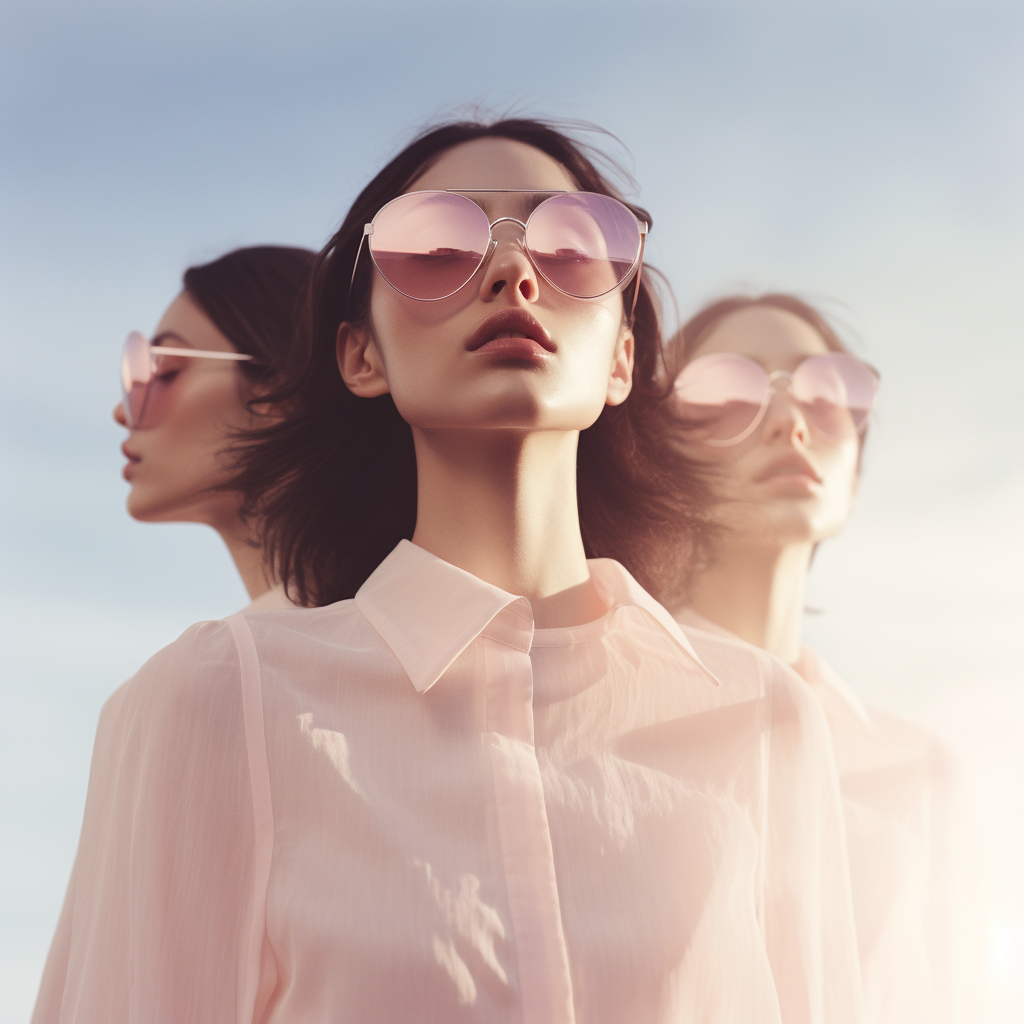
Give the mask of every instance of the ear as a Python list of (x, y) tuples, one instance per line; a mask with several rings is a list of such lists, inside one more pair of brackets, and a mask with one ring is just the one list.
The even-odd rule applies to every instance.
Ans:
[(370, 398), (389, 393), (389, 387), (383, 362), (371, 331), (366, 328), (357, 328), (344, 321), (338, 328), (336, 339), (336, 357), (340, 375), (348, 388), (355, 396)]
[(632, 329), (624, 326), (617, 345), (613, 359), (606, 397), (606, 404), (612, 406), (618, 405), (625, 401), (631, 390), (634, 359), (635, 341)]

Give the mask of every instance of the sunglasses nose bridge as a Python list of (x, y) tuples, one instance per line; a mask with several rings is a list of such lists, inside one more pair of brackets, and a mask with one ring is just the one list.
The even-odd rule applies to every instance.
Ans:
[(767, 375), (765, 404), (766, 408), (774, 404), (777, 397), (782, 396), (788, 397), (791, 405), (796, 400), (792, 393), (793, 377), (792, 373), (788, 371), (777, 370)]
[[(489, 224), (490, 240), (489, 255), (493, 253), (501, 241), (507, 241), (518, 246), (522, 251), (526, 253), (526, 224), (514, 217), (507, 216), (499, 218)], [(495, 228), (503, 224), (510, 224), (520, 229), (516, 237), (503, 237), (511, 232), (500, 232), (504, 236), (500, 239), (495, 237)]]
[[(517, 218), (507, 216), (501, 217), (490, 223), (490, 238), (486, 252), (478, 268), (486, 273), (493, 258), (500, 244), (510, 244), (520, 251), (529, 262), (532, 272), (536, 273), (535, 267), (525, 242), (526, 224)], [(496, 238), (494, 228), (505, 223), (511, 224), (520, 229), (518, 233), (510, 237)]]
[(805, 410), (792, 390), (793, 376), (792, 372), (779, 370), (769, 374), (767, 380), (768, 393), (764, 415), (765, 426), (771, 428), (770, 420), (776, 424), (775, 430), (783, 423), (788, 422), (802, 430), (806, 430), (808, 426)]

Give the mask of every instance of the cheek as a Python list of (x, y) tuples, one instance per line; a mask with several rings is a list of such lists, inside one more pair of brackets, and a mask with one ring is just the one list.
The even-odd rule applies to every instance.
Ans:
[(198, 375), (192, 381), (182, 381), (179, 389), (168, 389), (166, 415), (158, 427), (153, 430), (149, 447), (170, 479), (207, 477), (216, 466), (218, 457), (228, 442), (233, 431), (246, 425), (247, 418), (233, 373), (215, 371), (204, 376)]
[(856, 487), (858, 455), (859, 449), (855, 439), (824, 452), (819, 463), (825, 484), (825, 502), (827, 518), (835, 521), (835, 525), (840, 526), (846, 521), (852, 509)]
[(468, 334), (474, 325), (470, 325), (460, 332), (459, 310), (466, 302), (458, 303), (458, 296), (435, 302), (420, 302), (402, 297), (381, 282), (374, 290), (371, 301), (370, 318), (371, 331), (383, 364), (388, 383), (393, 393), (427, 383), (439, 372), (438, 368), (445, 362), (447, 354), (462, 342), (462, 334)]
[(559, 345), (559, 354), (568, 374), (598, 382), (604, 390), (616, 354), (622, 330), (621, 309), (613, 309), (598, 303), (577, 302), (547, 321), (553, 337)]

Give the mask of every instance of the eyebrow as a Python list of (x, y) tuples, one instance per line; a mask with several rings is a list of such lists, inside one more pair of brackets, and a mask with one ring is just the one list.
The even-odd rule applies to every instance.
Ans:
[(446, 192), (463, 195), (477, 203), (490, 218), (498, 211), (494, 208), (501, 198), (515, 198), (507, 205), (513, 215), (517, 215), (517, 219), (525, 221), (535, 208), (546, 199), (556, 195), (565, 194), (565, 190), (479, 189), (447, 189)]
[(156, 335), (149, 343), (153, 346), (158, 346), (167, 340), (171, 340), (187, 347), (195, 347), (186, 339), (172, 331), (165, 331)]

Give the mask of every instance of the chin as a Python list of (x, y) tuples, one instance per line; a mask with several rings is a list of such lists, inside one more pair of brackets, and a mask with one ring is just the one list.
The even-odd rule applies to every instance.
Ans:
[(500, 429), (504, 427), (512, 429), (541, 429), (545, 415), (544, 403), (536, 396), (523, 388), (515, 391), (479, 396), (454, 406), (440, 408), (436, 406), (428, 407), (413, 403), (396, 405), (401, 416), (412, 427), (423, 429)]
[(126, 501), (126, 509), (131, 518), (141, 522), (145, 522), (158, 521), (159, 515), (150, 503), (138, 498), (131, 493)]
[(174, 511), (178, 504), (166, 496), (150, 493), (136, 486), (130, 492), (126, 501), (126, 509), (129, 515), (134, 519), (141, 522), (177, 521)]

